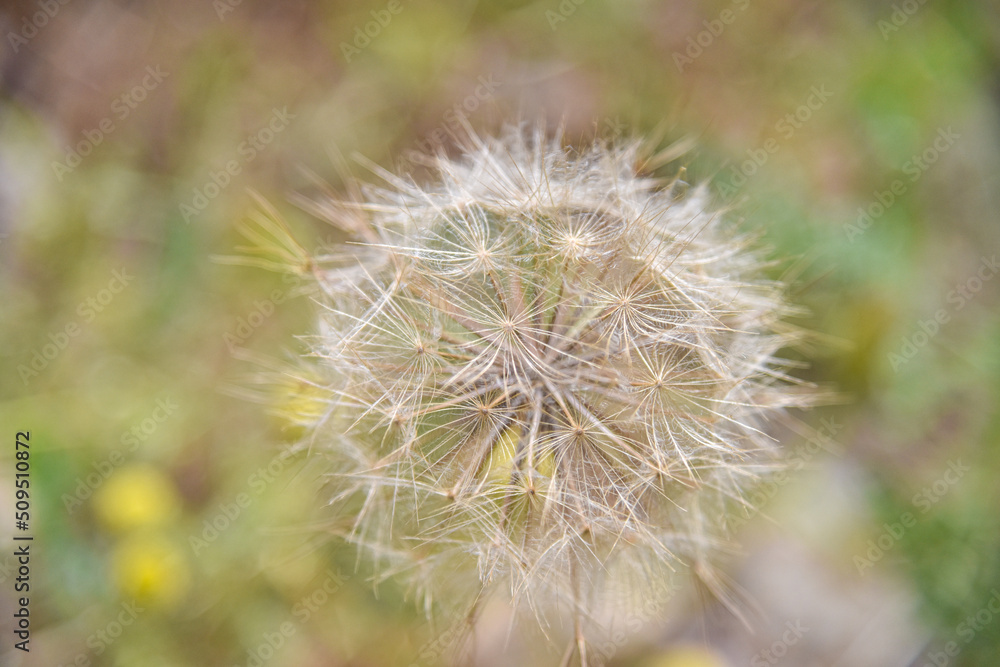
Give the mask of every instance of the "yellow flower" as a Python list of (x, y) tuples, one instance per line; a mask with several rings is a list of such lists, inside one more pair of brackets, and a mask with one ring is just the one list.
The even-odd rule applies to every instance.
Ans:
[(670, 650), (644, 663), (644, 667), (726, 667), (726, 663), (718, 655), (706, 648), (695, 646), (681, 646)]
[(177, 543), (158, 533), (140, 532), (120, 542), (116, 547), (112, 557), (113, 570), (116, 583), (122, 595), (136, 600), (138, 604), (170, 608), (182, 600), (189, 587), (190, 573), (184, 552)]
[(95, 495), (94, 504), (97, 516), (106, 527), (114, 531), (125, 531), (135, 528), (162, 525), (178, 514), (180, 501), (172, 481), (162, 471), (148, 464), (134, 464), (122, 468), (113, 474)]
[(299, 433), (302, 427), (308, 427), (317, 423), (328, 410), (329, 392), (314, 385), (304, 379), (298, 379), (284, 376), (278, 379), (274, 388), (273, 408), (278, 417), (283, 420), (285, 426), (293, 429), (295, 433)]

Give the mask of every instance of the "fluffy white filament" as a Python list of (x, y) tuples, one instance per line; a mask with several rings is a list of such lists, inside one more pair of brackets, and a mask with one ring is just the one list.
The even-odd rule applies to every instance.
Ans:
[(473, 137), (461, 159), (436, 159), (437, 181), (426, 187), (383, 171), (388, 187), (367, 189), (359, 204), (316, 204), (357, 234), (355, 250), (320, 274), (326, 302), (316, 368), (330, 394), (328, 410), (315, 426), (313, 440), (335, 463), (333, 486), (343, 534), (372, 552), (386, 575), (406, 572), (429, 601), (461, 597), (471, 606), (484, 590), (499, 586), (540, 614), (559, 606), (583, 617), (596, 595), (636, 587), (679, 567), (702, 568), (724, 541), (723, 517), (771, 459), (768, 421), (804, 398), (775, 355), (793, 336), (780, 320), (787, 313), (778, 284), (762, 279), (760, 260), (709, 205), (707, 190), (637, 176), (640, 145), (571, 152), (560, 141), (511, 129), (495, 140)]

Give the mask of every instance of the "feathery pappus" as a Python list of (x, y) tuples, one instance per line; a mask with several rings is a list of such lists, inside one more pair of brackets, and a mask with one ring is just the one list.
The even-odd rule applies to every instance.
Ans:
[(540, 130), (509, 127), (497, 137), (470, 136), (461, 156), (428, 158), (436, 177), (428, 185), (375, 168), (386, 184), (360, 189), (357, 201), (311, 200), (306, 208), (348, 230), (354, 241), (314, 269), (324, 305), (311, 363), (315, 386), (325, 393), (323, 409), (310, 415), (309, 447), (329, 460), (335, 526), (380, 565), (379, 576), (401, 576), (412, 581), (430, 611), (437, 604), (474, 610), (485, 594), (499, 591), (548, 626), (555, 613), (575, 619), (570, 649), (586, 664), (588, 617), (598, 599), (615, 600), (644, 595), (685, 570), (704, 580), (714, 554), (726, 549), (725, 516), (744, 505), (744, 491), (774, 464), (777, 446), (769, 431), (787, 408), (807, 405), (810, 393), (776, 354), (796, 338), (780, 282), (766, 279), (754, 238), (743, 236), (710, 201), (708, 189), (642, 175), (643, 144), (638, 142), (573, 151)]

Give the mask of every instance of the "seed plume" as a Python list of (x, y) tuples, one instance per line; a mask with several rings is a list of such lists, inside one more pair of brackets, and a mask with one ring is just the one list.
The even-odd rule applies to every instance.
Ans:
[(359, 202), (313, 201), (312, 209), (352, 231), (355, 242), (317, 271), (325, 305), (315, 348), (314, 372), (329, 397), (323, 416), (314, 422), (310, 444), (332, 460), (333, 500), (342, 534), (370, 553), (386, 575), (410, 576), (429, 607), (464, 599), (471, 610), (485, 592), (500, 590), (544, 619), (554, 609), (568, 610), (577, 621), (573, 649), (586, 662), (585, 620), (594, 599), (683, 569), (701, 572), (725, 544), (724, 515), (743, 503), (743, 492), (767, 467), (775, 450), (768, 424), (806, 396), (776, 353), (794, 338), (780, 284), (763, 278), (761, 257), (711, 203), (707, 188), (657, 180), (637, 172), (643, 153), (640, 143), (571, 151), (559, 139), (513, 128), (494, 138), (471, 137), (461, 158), (435, 158), (436, 178), (429, 186), (380, 170), (386, 186), (366, 188)]

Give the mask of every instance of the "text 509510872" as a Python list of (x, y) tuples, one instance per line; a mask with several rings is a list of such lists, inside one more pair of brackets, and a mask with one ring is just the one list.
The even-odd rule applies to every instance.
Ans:
[(18, 641), (14, 645), (16, 649), (28, 652), (30, 639), (29, 593), (30, 589), (30, 542), (33, 538), (26, 534), (29, 528), (30, 514), (30, 432), (17, 432), (15, 439), (15, 526), (19, 534), (15, 534), (15, 545), (14, 554), (17, 566), (17, 575), (14, 579), (14, 589), (16, 602), (14, 616), (14, 634)]

